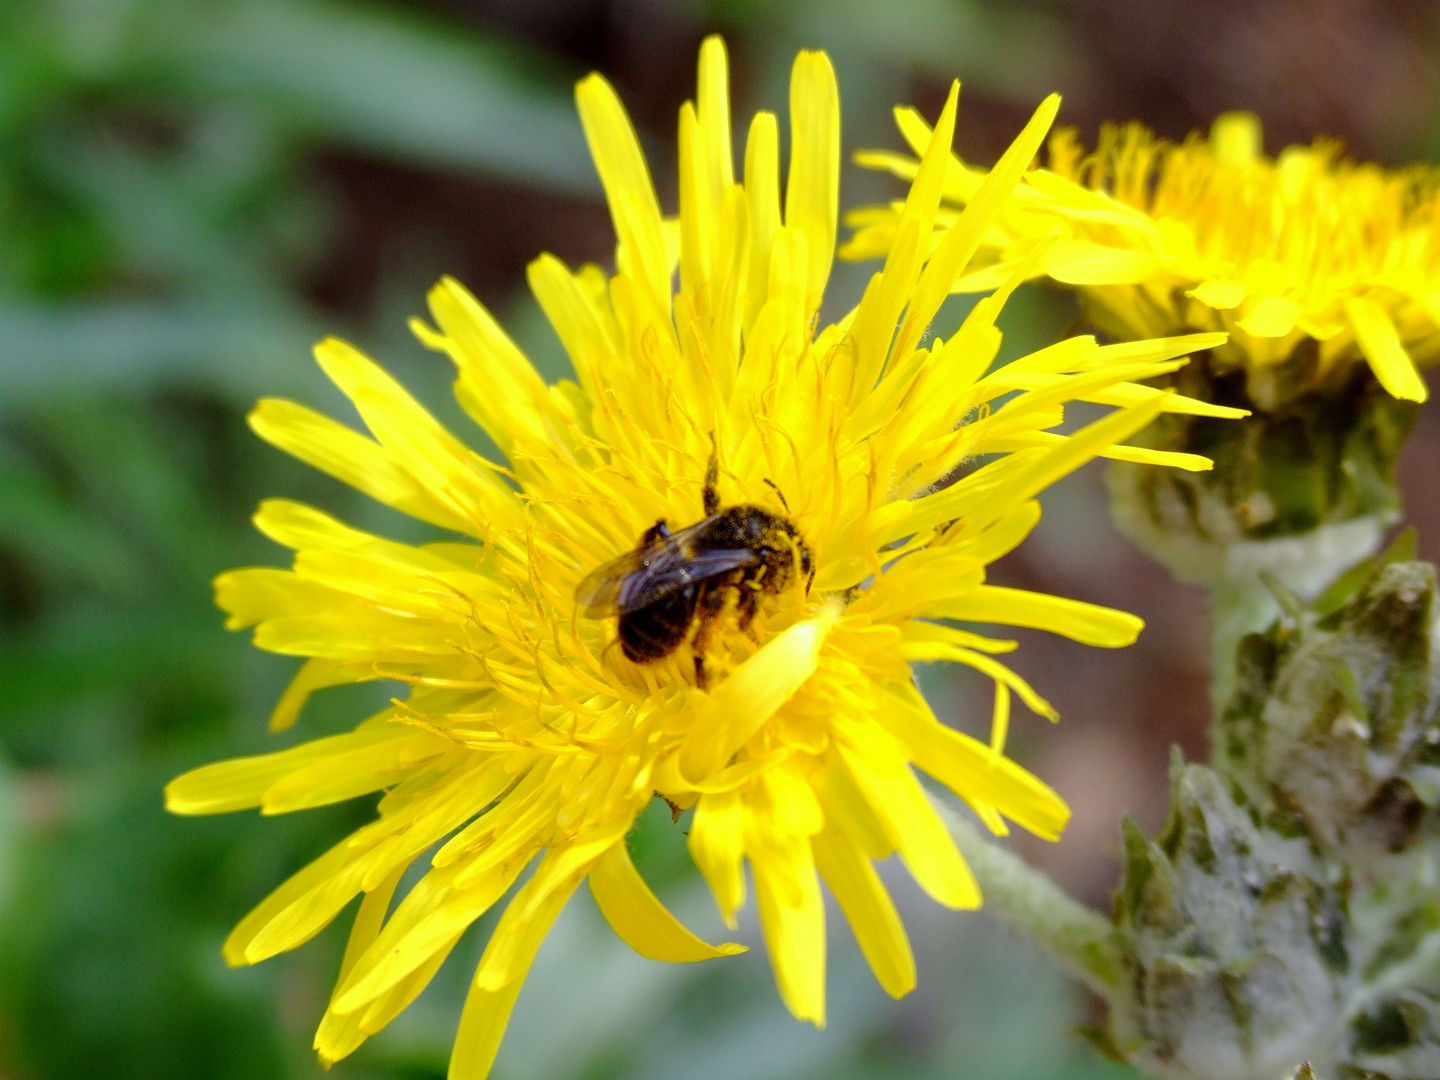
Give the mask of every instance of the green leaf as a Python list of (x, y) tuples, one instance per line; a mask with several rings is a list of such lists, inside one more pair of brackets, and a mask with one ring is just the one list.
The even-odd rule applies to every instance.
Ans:
[(262, 393), (293, 393), (315, 383), (307, 356), (310, 345), (321, 336), (318, 328), (293, 310), (252, 311), (197, 303), (140, 300), (43, 307), (0, 304), (0, 414), (41, 398), (66, 395), (82, 385), (90, 392), (171, 389), (183, 385), (217, 390), (234, 402), (247, 403)]
[(18, 786), (14, 773), (4, 755), (0, 753), (0, 921), (5, 918), (6, 912), (15, 891), (18, 874), (18, 857), (20, 846), (21, 821)]
[(166, 21), (155, 56), (137, 56), (137, 73), (152, 83), (179, 85), (192, 95), (236, 95), (270, 101), (297, 132), (342, 140), (427, 164), (469, 167), (572, 193), (598, 192), (571, 97), (557, 87), (564, 81), (543, 58), (473, 31), (462, 34), (412, 18), (356, 6), (313, 2), (278, 3), (250, 0), (217, 13), (209, 6)]

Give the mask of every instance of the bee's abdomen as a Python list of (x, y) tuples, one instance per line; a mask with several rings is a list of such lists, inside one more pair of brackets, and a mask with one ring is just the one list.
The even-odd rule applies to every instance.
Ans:
[(661, 659), (674, 651), (686, 640), (694, 617), (697, 597), (695, 587), (688, 587), (637, 610), (623, 614), (618, 620), (617, 635), (624, 655), (632, 661), (642, 663)]

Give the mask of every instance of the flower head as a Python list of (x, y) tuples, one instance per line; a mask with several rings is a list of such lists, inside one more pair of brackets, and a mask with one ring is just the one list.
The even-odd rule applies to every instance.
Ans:
[[(959, 281), (958, 288), (982, 288), (1004, 278), (1040, 238), (1054, 233), (1054, 240), (1036, 262), (1036, 270), (1078, 292), (1092, 325), (1120, 340), (1204, 329), (1227, 331), (1230, 340), (1209, 359), (1217, 369), (1243, 371), (1251, 401), (1266, 409), (1365, 363), (1385, 390), (1397, 398), (1422, 401), (1427, 393), (1416, 366), (1435, 362), (1440, 350), (1440, 170), (1419, 167), (1396, 172), (1345, 160), (1334, 142), (1288, 147), (1273, 160), (1262, 153), (1260, 122), (1251, 114), (1231, 113), (1217, 119), (1208, 139), (1197, 135), (1178, 145), (1161, 140), (1137, 123), (1106, 127), (1089, 153), (1070, 129), (1055, 132), (1044, 168), (1033, 170), (985, 241), (990, 266)], [(898, 210), (870, 209), (852, 219), (862, 228), (846, 254), (869, 255), (888, 249)], [(985, 173), (955, 161), (946, 179), (945, 202), (961, 206), (972, 198)], [(917, 156), (928, 145), (929, 128), (912, 110), (896, 110), (901, 129)], [(907, 177), (916, 174), (915, 158), (871, 152), (862, 161)]]
[[(492, 463), (465, 446), (371, 361), (338, 340), (321, 343), (316, 358), (369, 426), (367, 437), (293, 402), (262, 401), (250, 418), (257, 433), (285, 451), (440, 530), (432, 544), (387, 541), (291, 501), (265, 502), (255, 519), (262, 532), (296, 552), (292, 569), (238, 569), (215, 583), (232, 628), (254, 627), (258, 647), (306, 659), (274, 717), (285, 728), (315, 689), (381, 678), (405, 683), (407, 695), (351, 732), (197, 770), (172, 782), (166, 796), (175, 812), (291, 811), (380, 791), (377, 817), (282, 885), (235, 929), (224, 949), (232, 963), (252, 963), (304, 942), (362, 894), (341, 973), (315, 1043), (327, 1062), (347, 1055), (417, 996), (464, 931), (514, 888), (477, 970), (459, 1027), (451, 1075), (482, 1077), (491, 1062), (523, 978), (554, 917), (583, 882), (617, 933), (646, 957), (687, 962), (739, 951), (702, 942), (664, 909), (631, 862), (625, 835), (656, 794), (692, 814), (688, 847), (729, 923), (745, 898), (747, 861), (779, 993), (797, 1018), (824, 1022), (824, 881), (840, 904), (882, 986), (898, 996), (914, 985), (914, 959), (874, 862), (897, 853), (927, 893), (953, 909), (978, 906), (980, 893), (918, 779), (916, 766), (956, 793), (997, 833), (1009, 821), (1053, 839), (1069, 813), (1059, 796), (1003, 755), (1012, 694), (1046, 717), (1051, 706), (994, 657), (1014, 646), (954, 623), (1040, 627), (1099, 647), (1129, 644), (1139, 620), (1101, 607), (986, 584), (986, 566), (1019, 544), (1038, 519), (1037, 492), (1096, 454), (1203, 469), (1205, 460), (1122, 445), (1162, 410), (1223, 412), (1135, 382), (1172, 370), (1215, 335), (1101, 348), (1091, 338), (1069, 340), (988, 373), (1001, 338), (993, 323), (1005, 293), (982, 300), (949, 340), (922, 336), (994, 213), (1043, 138), (1057, 103), (1047, 101), (927, 264), (957, 103), (953, 91), (897, 227), (901, 242), (853, 312), (827, 326), (818, 317), (835, 246), (840, 149), (837, 87), (826, 56), (802, 52), (791, 77), (790, 161), (782, 198), (776, 118), (763, 112), (750, 122), (741, 181), (733, 173), (725, 51), (713, 39), (702, 49), (697, 100), (680, 111), (679, 223), (664, 219), (634, 132), (612, 88), (597, 75), (578, 85), (578, 106), (618, 232), (615, 274), (542, 256), (529, 268), (530, 285), (574, 363), (577, 381), (546, 385), (481, 304), (448, 279), (429, 296), (435, 326), (415, 324), (420, 339), (455, 362), (458, 399), (507, 459)], [(985, 743), (939, 723), (909, 676), (914, 660), (966, 664), (996, 680), (991, 739)], [(761, 539), (715, 541), (715, 514), (737, 506), (780, 525)], [(1068, 436), (1053, 431), (1074, 399), (1115, 406), (1105, 417)], [(619, 624), (665, 648), (615, 647)], [(402, 874), (423, 858), (423, 874), (391, 909)], [(690, 565), (660, 581), (660, 560)]]

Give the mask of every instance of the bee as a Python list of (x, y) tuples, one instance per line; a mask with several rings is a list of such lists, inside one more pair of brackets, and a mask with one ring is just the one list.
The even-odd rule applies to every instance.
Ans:
[(720, 616), (733, 603), (739, 630), (748, 631), (765, 596), (781, 594), (800, 574), (808, 594), (815, 572), (810, 550), (796, 526), (786, 517), (756, 505), (721, 506), (718, 491), (718, 460), (712, 451), (703, 490), (703, 520), (673, 532), (663, 518), (643, 533), (636, 548), (598, 567), (582, 580), (575, 591), (576, 602), (587, 617), (618, 615), (617, 638), (624, 656), (637, 663), (652, 663), (670, 655), (688, 641), (693, 652), (696, 683), (702, 690), (709, 685), (703, 657)]

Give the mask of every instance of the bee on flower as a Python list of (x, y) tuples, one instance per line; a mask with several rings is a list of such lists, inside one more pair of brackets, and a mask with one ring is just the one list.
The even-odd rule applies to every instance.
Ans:
[[(959, 797), (997, 834), (1011, 823), (1053, 840), (1069, 816), (1061, 797), (1004, 754), (1012, 695), (1050, 719), (1052, 706), (998, 659), (1015, 643), (954, 624), (1035, 627), (1103, 648), (1130, 644), (1140, 620), (1096, 605), (987, 584), (986, 569), (1035, 527), (1041, 490), (1096, 455), (1201, 470), (1203, 457), (1130, 447), (1125, 440), (1165, 411), (1228, 417), (1237, 413), (1142, 385), (1222, 340), (1210, 333), (1108, 348), (1078, 337), (991, 370), (1001, 340), (994, 321), (1018, 273), (946, 336), (926, 336), (944, 299), (1047, 132), (1058, 102), (1046, 101), (946, 236), (935, 243), (959, 87), (953, 89), (900, 215), (897, 245), (855, 309), (833, 324), (819, 317), (836, 245), (841, 128), (835, 75), (824, 53), (800, 53), (791, 76), (789, 169), (781, 173), (778, 120), (763, 111), (751, 119), (736, 176), (725, 49), (714, 38), (702, 46), (696, 100), (680, 109), (679, 221), (664, 218), (633, 128), (612, 88), (596, 74), (578, 84), (578, 107), (618, 234), (614, 272), (539, 257), (528, 282), (574, 364), (575, 379), (548, 386), (481, 304), (448, 278), (429, 295), (433, 324), (414, 323), (419, 339), (454, 362), (458, 401), (506, 458), (489, 462), (440, 424), (376, 364), (342, 341), (321, 342), (316, 359), (358, 409), (368, 436), (293, 402), (263, 400), (250, 417), (256, 433), (283, 450), (436, 529), (431, 543), (391, 542), (289, 500), (261, 504), (257, 527), (296, 554), (290, 569), (244, 568), (218, 577), (216, 595), (233, 629), (253, 627), (257, 647), (304, 659), (271, 722), (290, 728), (310, 693), (342, 684), (397, 679), (409, 692), (350, 732), (195, 770), (171, 782), (166, 802), (177, 813), (288, 812), (363, 796), (377, 797), (375, 818), (281, 885), (235, 928), (224, 949), (232, 964), (254, 963), (305, 942), (361, 896), (348, 947), (314, 1045), (326, 1063), (345, 1057), (417, 997), (467, 929), (511, 893), (473, 978), (456, 1037), (451, 1076), (486, 1075), (527, 971), (554, 918), (583, 883), (616, 933), (646, 958), (694, 962), (744, 951), (703, 941), (669, 914), (632, 861), (625, 837), (657, 794), (690, 818), (687, 845), (728, 926), (746, 898), (748, 873), (781, 999), (797, 1018), (822, 1025), (825, 1014), (825, 886), (834, 896), (883, 988), (900, 996), (916, 983), (907, 936), (874, 864), (896, 854), (927, 893), (951, 909), (978, 907), (981, 893), (918, 775), (923, 772)], [(908, 666), (917, 660), (964, 663), (996, 682), (989, 741), (942, 725), (918, 692)], [(1069, 434), (1057, 430), (1074, 400), (1114, 407), (1105, 417)]]

